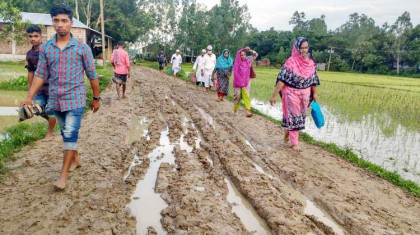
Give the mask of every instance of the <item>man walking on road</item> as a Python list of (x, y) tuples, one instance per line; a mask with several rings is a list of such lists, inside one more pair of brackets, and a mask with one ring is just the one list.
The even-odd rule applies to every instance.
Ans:
[(207, 48), (207, 53), (204, 57), (203, 60), (203, 67), (202, 71), (204, 84), (206, 88), (206, 91), (210, 91), (210, 87), (212, 87), (213, 86), (212, 77), (213, 72), (216, 65), (216, 57), (212, 52), (212, 47), (210, 44)]
[[(42, 42), (42, 32), (38, 25), (30, 25), (27, 29), (28, 38), (32, 46), (32, 48), (28, 51), (26, 55), (26, 59), (27, 63), (25, 67), (27, 68), (28, 72), (27, 79), (28, 77), (28, 86), (29, 90), (30, 90), (35, 72), (37, 68), (40, 47)], [(40, 116), (47, 120), (49, 124), (48, 125), (47, 136), (46, 134), (45, 140), (52, 140), (54, 128), (57, 120), (53, 117), (48, 104), (48, 93), (49, 85), (47, 80), (45, 80), (40, 90), (34, 97), (34, 103), (40, 105), (43, 111), (43, 112)]]
[(158, 59), (159, 67), (160, 72), (163, 72), (164, 66), (166, 62), (166, 56), (163, 50), (162, 48), (158, 54), (157, 59)]
[(94, 113), (100, 108), (100, 98), (99, 83), (96, 72), (92, 53), (90, 47), (74, 38), (70, 31), (73, 24), (71, 9), (61, 5), (52, 7), (50, 13), (56, 34), (51, 40), (41, 45), (40, 49), (38, 67), (34, 75), (34, 79), (27, 97), (22, 101), (21, 105), (32, 105), (34, 95), (38, 92), (46, 80), (49, 82), (49, 104), (60, 126), (62, 136), (64, 144), (63, 166), (58, 180), (54, 183), (54, 187), (59, 190), (63, 190), (66, 187), (68, 172), (80, 166), (79, 155), (77, 149), (78, 136), (83, 112), (86, 105), (86, 86), (83, 73), (85, 72), (90, 82), (93, 92), (93, 100), (90, 106)]
[(197, 56), (195, 63), (194, 62), (192, 73), (195, 73), (196, 79), (196, 85), (199, 87), (200, 84), (203, 83), (203, 87), (204, 87), (203, 72), (203, 59), (206, 53), (206, 50), (204, 49), (202, 49), (202, 53), (201, 56)]
[(182, 60), (182, 56), (180, 55), (180, 51), (178, 48), (175, 53), (172, 55), (170, 63), (172, 64), (173, 74), (174, 72), (174, 77), (177, 77), (179, 72), (180, 72), (181, 68)]
[(120, 98), (120, 88), (122, 85), (122, 93), (123, 91), (122, 98), (125, 99), (126, 97), (125, 93), (126, 91), (126, 86), (127, 78), (130, 78), (130, 62), (128, 53), (124, 50), (124, 42), (120, 40), (117, 44), (117, 49), (113, 51), (112, 55), (111, 56), (111, 61), (112, 65), (114, 68), (114, 76), (123, 82), (121, 84), (117, 83), (116, 84), (117, 96), (118, 101)]

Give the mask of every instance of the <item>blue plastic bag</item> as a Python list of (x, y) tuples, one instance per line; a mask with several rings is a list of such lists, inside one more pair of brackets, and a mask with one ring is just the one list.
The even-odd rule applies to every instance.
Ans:
[(173, 70), (172, 67), (168, 67), (167, 72), (169, 74), (173, 74)]
[(315, 101), (313, 102), (312, 102), (310, 106), (311, 108), (311, 114), (313, 118), (315, 124), (317, 128), (320, 128), (324, 126), (325, 122), (325, 120), (320, 107), (318, 103)]

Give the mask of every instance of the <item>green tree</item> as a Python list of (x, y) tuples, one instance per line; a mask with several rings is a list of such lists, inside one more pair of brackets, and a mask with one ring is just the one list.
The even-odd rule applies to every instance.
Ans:
[(0, 24), (0, 41), (9, 40), (11, 39), (16, 41), (18, 44), (22, 43), (23, 36), (26, 32), (26, 27), (28, 26), (28, 22), (23, 22), (22, 17), (18, 8), (13, 5), (11, 1), (2, 1), (0, 4), (0, 17), (3, 22), (9, 22), (5, 24)]
[(407, 46), (406, 42), (411, 31), (413, 26), (412, 26), (410, 14), (409, 12), (405, 12), (400, 16), (399, 16), (395, 23), (391, 26), (391, 30), (390, 30), (392, 37), (392, 41), (393, 41), (392, 45), (393, 53), (394, 56), (396, 61), (397, 73), (398, 75), (400, 72), (400, 65), (401, 55), (403, 51)]

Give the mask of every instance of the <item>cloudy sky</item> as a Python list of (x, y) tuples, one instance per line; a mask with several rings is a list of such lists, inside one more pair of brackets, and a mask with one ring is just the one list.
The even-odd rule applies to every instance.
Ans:
[[(333, 30), (345, 23), (348, 19), (349, 15), (356, 12), (360, 14), (364, 14), (375, 20), (376, 25), (381, 26), (386, 22), (393, 24), (400, 15), (407, 11), (410, 13), (412, 25), (420, 24), (420, 0), (239, 0), (240, 4), (246, 4), (252, 17), (251, 24), (259, 30), (268, 30), (271, 26), (278, 30), (291, 30), (292, 28), (288, 23), (295, 11), (304, 12), (306, 15), (306, 19), (310, 19), (320, 17), (323, 13), (326, 17), (326, 22), (328, 29)], [(197, 2), (207, 5), (209, 9), (216, 4), (220, 2), (219, 0), (197, 0)]]

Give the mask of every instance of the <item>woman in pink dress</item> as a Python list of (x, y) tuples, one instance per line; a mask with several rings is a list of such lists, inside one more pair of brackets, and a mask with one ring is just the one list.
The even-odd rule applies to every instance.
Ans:
[(273, 94), (270, 99), (271, 105), (275, 105), (277, 94), (280, 94), (282, 98), (283, 120), (282, 125), (285, 129), (284, 140), (286, 142), (290, 141), (292, 149), (301, 152), (298, 141), (299, 131), (305, 129), (305, 120), (307, 111), (309, 106), (310, 100), (317, 100), (318, 98), (316, 86), (320, 85), (319, 79), (316, 70), (316, 64), (309, 52), (309, 43), (307, 38), (303, 37), (299, 37), (293, 44), (291, 56), (287, 60), (281, 69), (277, 78), (277, 83)]

